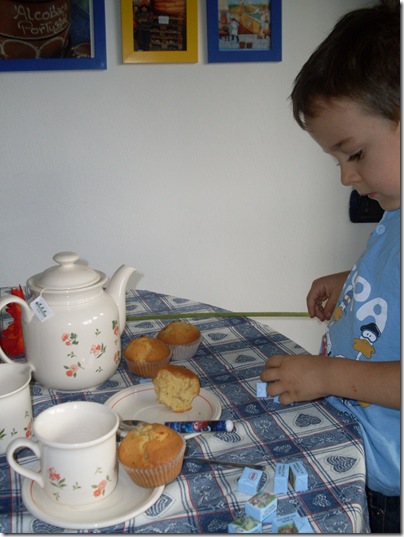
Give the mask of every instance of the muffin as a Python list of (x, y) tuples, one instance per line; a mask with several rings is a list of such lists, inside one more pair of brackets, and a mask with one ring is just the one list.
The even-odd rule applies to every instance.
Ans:
[(148, 423), (136, 427), (130, 431), (122, 441), (118, 449), (118, 456), (119, 460), (132, 480), (138, 485), (145, 488), (152, 488), (167, 484), (176, 479), (181, 472), (186, 443), (179, 433), (164, 425), (156, 423)]
[(153, 378), (157, 373), (160, 368), (169, 363), (172, 356), (172, 351), (164, 342), (152, 337), (144, 336), (140, 336), (129, 343), (124, 352), (124, 356), (130, 370), (135, 374), (139, 376), (148, 378), (149, 377)]
[(160, 369), (153, 379), (153, 382), (158, 402), (164, 404), (175, 412), (183, 412), (191, 409), (193, 400), (200, 392), (200, 382), (198, 376), (193, 372), (182, 366), (168, 364)]
[(157, 334), (157, 338), (167, 344), (173, 352), (172, 360), (185, 360), (194, 356), (202, 339), (200, 330), (194, 325), (190, 323), (182, 321), (174, 321), (169, 324)]

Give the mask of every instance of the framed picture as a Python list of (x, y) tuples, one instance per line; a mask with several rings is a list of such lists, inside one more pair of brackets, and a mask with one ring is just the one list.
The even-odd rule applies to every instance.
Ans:
[(282, 9), (281, 0), (207, 0), (208, 62), (243, 62), (282, 61)]
[(85, 69), (106, 69), (105, 0), (57, 0), (29, 2), (16, 2), (8, 0), (0, 0), (0, 71), (68, 70)]
[(122, 48), (122, 57), (123, 63), (176, 63), (181, 62), (196, 63), (198, 59), (198, 21), (197, 0), (121, 0)]

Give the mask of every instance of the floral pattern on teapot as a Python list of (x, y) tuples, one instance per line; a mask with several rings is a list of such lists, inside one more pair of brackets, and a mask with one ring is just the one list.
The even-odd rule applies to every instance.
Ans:
[(62, 341), (64, 342), (66, 346), (76, 345), (80, 344), (79, 343), (77, 339), (77, 334), (73, 333), (67, 334), (69, 333), (63, 333), (61, 337)]
[[(106, 353), (107, 347), (103, 342), (99, 343), (98, 342), (91, 345), (90, 354), (97, 360)], [(69, 365), (64, 365), (65, 373), (67, 377), (76, 378), (80, 369), (84, 370), (85, 369), (79, 361)], [(79, 336), (75, 333), (68, 333), (64, 332), (61, 336), (61, 340), (67, 347), (71, 347), (73, 345), (79, 345)], [(118, 321), (114, 319), (112, 322), (112, 330), (115, 337), (114, 342), (115, 346), (119, 346), (119, 328)], [(118, 349), (113, 356), (113, 360), (115, 364), (119, 364), (121, 354)], [(71, 359), (77, 358), (76, 353), (72, 350), (66, 356)], [(97, 327), (94, 333), (97, 338), (101, 334), (101, 331)], [(99, 365), (95, 371), (95, 373), (101, 373), (104, 369)]]
[(106, 352), (106, 346), (102, 343), (100, 344), (94, 344), (91, 346), (90, 353), (93, 354), (94, 358), (98, 359), (99, 358)]

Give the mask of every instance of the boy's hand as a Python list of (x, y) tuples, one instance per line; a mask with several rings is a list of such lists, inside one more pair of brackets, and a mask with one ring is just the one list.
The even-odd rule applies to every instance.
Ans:
[(287, 405), (295, 402), (308, 401), (320, 398), (330, 394), (325, 393), (322, 378), (322, 376), (328, 359), (323, 356), (311, 355), (273, 355), (267, 360), (264, 371), (261, 373), (260, 378), (263, 382), (268, 382), (267, 393), (272, 396), (279, 396), (280, 403)]
[(316, 317), (321, 321), (330, 320), (342, 288), (350, 272), (348, 271), (327, 276), (314, 280), (306, 299), (308, 311), (311, 318)]
[(279, 396), (280, 403), (286, 405), (296, 402), (309, 401), (330, 395), (355, 400), (362, 403), (376, 404), (397, 409), (401, 408), (401, 386), (400, 361), (374, 362), (367, 360), (361, 361), (339, 357), (329, 357), (314, 355), (273, 355), (268, 359), (260, 376), (261, 381), (268, 383), (267, 392), (270, 396)]

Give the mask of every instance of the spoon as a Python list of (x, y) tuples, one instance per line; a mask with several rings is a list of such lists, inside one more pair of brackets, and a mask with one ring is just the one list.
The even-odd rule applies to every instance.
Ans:
[[(232, 420), (198, 420), (196, 421), (182, 421), (166, 422), (163, 424), (181, 433), (208, 432), (231, 432), (234, 428), (234, 424)], [(148, 422), (140, 420), (121, 419), (119, 427), (121, 431), (128, 431), (132, 428)]]
[(148, 423), (148, 422), (141, 420), (123, 420), (121, 419), (119, 423), (119, 429), (122, 431), (128, 431), (135, 427), (139, 425), (142, 425)]
[(124, 420), (120, 419), (117, 433), (116, 434), (118, 442), (122, 441), (126, 436), (128, 432), (137, 426), (140, 425), (148, 423), (142, 420)]

